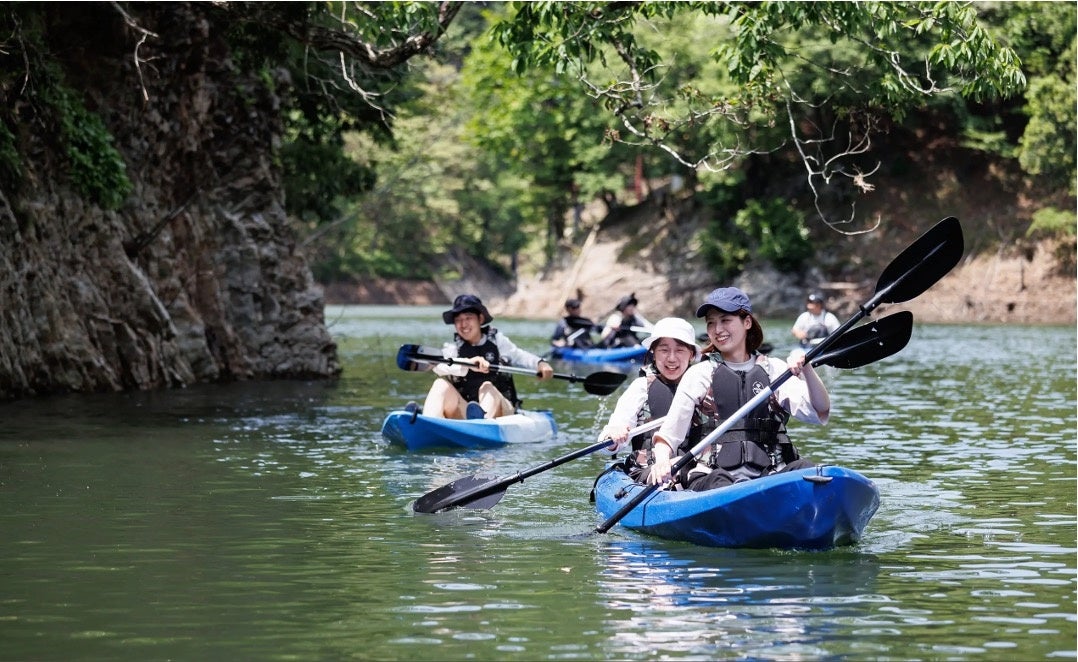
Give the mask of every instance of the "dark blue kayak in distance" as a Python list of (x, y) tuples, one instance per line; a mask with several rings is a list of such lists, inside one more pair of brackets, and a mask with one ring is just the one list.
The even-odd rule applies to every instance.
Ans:
[(609, 363), (641, 361), (648, 350), (641, 345), (632, 347), (596, 348), (552, 347), (551, 354), (553, 358), (565, 361), (593, 363)]
[(381, 433), (391, 443), (402, 445), (412, 451), (430, 448), (495, 448), (509, 444), (542, 442), (554, 438), (557, 428), (552, 413), (548, 411), (522, 411), (513, 415), (490, 419), (473, 419), (469, 420), (436, 418), (400, 410), (389, 413), (384, 420)]
[[(767, 476), (721, 488), (701, 492), (657, 490), (617, 522), (626, 528), (659, 537), (713, 547), (804, 549), (821, 550), (856, 543), (879, 505), (879, 490), (873, 482), (859, 473), (842, 467), (826, 465)], [(595, 487), (596, 509), (608, 520), (644, 488), (618, 468), (600, 475)]]

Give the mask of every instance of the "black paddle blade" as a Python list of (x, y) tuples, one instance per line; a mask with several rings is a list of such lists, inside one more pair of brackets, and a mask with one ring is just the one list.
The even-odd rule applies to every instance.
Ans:
[(575, 330), (580, 329), (590, 329), (596, 325), (591, 319), (580, 316), (571, 315), (566, 317), (565, 320), (569, 327)]
[(472, 475), (457, 479), (422, 496), (413, 503), (413, 511), (419, 513), (435, 513), (455, 507), (466, 507), (476, 509), (489, 509), (498, 503), (504, 495), (507, 487), (501, 479)]
[(884, 293), (880, 303), (901, 303), (915, 298), (941, 279), (960, 261), (964, 250), (963, 234), (958, 218), (946, 217), (919, 238), (890, 263), (877, 282), (876, 293)]
[(895, 354), (906, 346), (912, 335), (913, 315), (906, 310), (870, 322), (846, 332), (833, 343), (825, 353), (812, 359), (812, 366), (827, 365), (844, 369), (850, 369), (860, 367)]
[(596, 395), (608, 395), (614, 392), (627, 378), (626, 374), (612, 372), (606, 371), (590, 373), (584, 380), (584, 388), (586, 392)]

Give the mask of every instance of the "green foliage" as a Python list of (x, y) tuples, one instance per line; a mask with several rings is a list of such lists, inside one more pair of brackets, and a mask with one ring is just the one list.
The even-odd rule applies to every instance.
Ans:
[(1075, 128), (1078, 124), (1078, 98), (1073, 77), (1069, 83), (1056, 77), (1038, 77), (1031, 82), (1027, 106), (1030, 119), (1025, 131), (1019, 142), (1018, 159), (1024, 170), (1032, 175), (1038, 176), (1050, 187), (1069, 187), (1071, 194), (1075, 192), (1077, 146)]
[(607, 127), (604, 116), (570, 78), (543, 67), (536, 67), (521, 75), (512, 73), (513, 64), (507, 53), (490, 41), (475, 44), (465, 62), (460, 81), (461, 103), (470, 113), (465, 137), (480, 150), (496, 172), (505, 172), (508, 178), (496, 178), (493, 183), (510, 182), (510, 187), (498, 199), (516, 208), (516, 214), (528, 224), (520, 230), (546, 237), (545, 248), (548, 255), (564, 232), (564, 217), (582, 183), (590, 187), (584, 195), (592, 194), (591, 185), (604, 185), (580, 176), (585, 173), (615, 168), (618, 160), (629, 160), (624, 148), (614, 149), (602, 143)]
[[(1025, 83), (1014, 52), (997, 44), (978, 23), (974, 6), (959, 2), (919, 3), (868, 2), (664, 3), (531, 2), (514, 4), (516, 12), (494, 28), (500, 43), (514, 55), (513, 66), (519, 72), (531, 67), (554, 67), (557, 73), (583, 71), (596, 61), (606, 67), (611, 58), (604, 46), (613, 46), (653, 83), (668, 72), (656, 50), (639, 46), (634, 26), (644, 20), (661, 30), (663, 20), (684, 13), (720, 17), (729, 25), (730, 37), (719, 41), (713, 55), (743, 92), (728, 103), (746, 107), (771, 107), (776, 100), (788, 98), (791, 90), (810, 100), (809, 90), (797, 85), (796, 77), (810, 75), (828, 80), (825, 97), (848, 88), (864, 106), (885, 107), (894, 112), (921, 102), (934, 81), (953, 87), (964, 96), (981, 99), (1018, 90)], [(838, 68), (812, 58), (821, 49), (804, 47), (820, 39), (839, 46), (834, 52), (854, 55)], [(626, 89), (620, 101), (631, 107), (638, 89)]]
[(756, 257), (773, 264), (781, 271), (797, 271), (813, 254), (803, 216), (784, 200), (770, 199), (765, 201), (749, 200), (744, 209), (739, 211), (734, 220), (735, 226), (747, 235), (754, 244)]
[(9, 44), (20, 49), (19, 56), (2, 59), (0, 88), (9, 99), (0, 122), (0, 167), (4, 181), (17, 182), (22, 178), (20, 147), (15, 133), (9, 130), (7, 125), (33, 125), (62, 157), (73, 187), (88, 200), (107, 209), (118, 209), (132, 189), (123, 158), (113, 144), (113, 137), (100, 115), (87, 109), (80, 93), (66, 82), (62, 61), (47, 47), (46, 30), (41, 14), (20, 6), (11, 8), (12, 14), (4, 17), (13, 22), (6, 26), (19, 36)]
[(1034, 238), (1047, 238), (1056, 241), (1054, 253), (1057, 268), (1061, 274), (1073, 275), (1076, 266), (1076, 248), (1078, 244), (1076, 240), (1076, 227), (1078, 227), (1078, 218), (1073, 210), (1063, 210), (1052, 207), (1045, 207), (1033, 213), (1033, 220), (1027, 231), (1027, 236)]
[(314, 142), (304, 136), (297, 136), (292, 141), (282, 145), (279, 156), (285, 173), (283, 184), (287, 209), (294, 215), (312, 225), (337, 219), (341, 214), (344, 201), (371, 189), (376, 178), (373, 170), (357, 163), (346, 155), (336, 141)]
[(76, 189), (93, 201), (108, 209), (117, 209), (133, 188), (127, 176), (125, 162), (113, 145), (113, 137), (99, 116), (87, 110), (71, 91), (57, 84), (48, 96), (59, 123), (61, 140), (67, 156), (70, 177)]
[(1063, 188), (1073, 195), (1078, 171), (1075, 154), (1078, 149), (1074, 129), (1078, 123), (1076, 89), (1076, 53), (1075, 37), (1078, 32), (1078, 16), (1073, 3), (1027, 2), (990, 4), (983, 15), (991, 30), (1011, 45), (1020, 55), (1030, 80), (1021, 112), (1028, 120), (1015, 150), (1020, 164), (1026, 172), (1037, 177), (1040, 183), (1051, 188)]
[(1066, 211), (1051, 207), (1046, 207), (1034, 212), (1032, 222), (1027, 231), (1027, 236), (1032, 237), (1064, 238), (1075, 237), (1078, 218), (1073, 210)]
[[(463, 110), (454, 99), (456, 75), (452, 68), (428, 63), (417, 71), (413, 83), (424, 93), (398, 109), (395, 124), (397, 139), (391, 143), (379, 142), (364, 131), (346, 134), (346, 156), (362, 166), (378, 172), (378, 182), (369, 195), (348, 201), (341, 222), (318, 243), (332, 256), (331, 265), (340, 272), (336, 276), (433, 277), (442, 261), (440, 256), (456, 248), (480, 257), (491, 256), (492, 262), (507, 269), (514, 250), (524, 242), (524, 224), (514, 202), (520, 194), (504, 195), (511, 185), (506, 169), (493, 167), (482, 160), (482, 154), (463, 137)], [(341, 245), (354, 255), (344, 255)]]
[[(509, 67), (525, 76), (538, 69), (573, 80), (609, 114), (609, 141), (669, 152), (690, 176), (700, 171), (738, 168), (754, 154), (775, 154), (774, 163), (799, 163), (817, 211), (827, 221), (826, 205), (852, 205), (851, 191), (871, 191), (864, 174), (874, 172), (883, 156), (875, 155), (873, 137), (911, 112), (958, 98), (983, 103), (1020, 91), (1025, 81), (1016, 54), (995, 40), (979, 23), (974, 5), (960, 2), (920, 3), (864, 2), (664, 3), (510, 2), (505, 15), (493, 28), (494, 37), (513, 56)], [(982, 143), (1001, 147), (998, 134), (980, 133)], [(715, 45), (709, 53), (700, 45)]]
[(802, 214), (782, 199), (750, 199), (738, 210), (736, 189), (728, 183), (714, 186), (706, 196), (708, 205), (716, 211), (714, 217), (700, 237), (701, 253), (717, 279), (723, 282), (731, 281), (750, 265), (759, 262), (769, 262), (781, 271), (791, 272), (799, 270), (814, 255)]
[[(378, 71), (359, 69), (350, 72), (351, 81), (341, 81), (340, 53), (325, 58), (293, 41), (280, 38), (279, 24), (293, 22), (308, 25), (311, 30), (339, 30), (384, 46), (401, 37), (399, 31), (386, 27), (397, 24), (408, 25), (420, 16), (425, 26), (436, 15), (429, 6), (403, 6), (417, 3), (378, 3), (363, 12), (338, 3), (264, 3), (245, 6), (241, 20), (221, 21), (230, 27), (226, 35), (233, 56), (243, 68), (262, 73), (264, 80), (273, 81), (270, 71), (282, 67), (288, 70), (291, 83), (275, 90), (281, 99), (285, 135), (279, 155), (287, 210), (311, 227), (339, 221), (350, 201), (373, 189), (377, 173), (370, 165), (362, 166), (345, 153), (345, 134), (363, 132), (379, 143), (392, 141), (392, 108), (416, 98), (419, 93), (403, 68)], [(217, 11), (235, 11), (223, 6)], [(338, 259), (339, 265), (352, 262)]]
[[(247, 65), (268, 67), (285, 57), (297, 86), (286, 93), (288, 139), (281, 152), (289, 210), (306, 221), (329, 263), (355, 274), (423, 271), (449, 248), (462, 249), (510, 269), (520, 253), (551, 255), (566, 233), (565, 215), (577, 201), (624, 190), (640, 154), (649, 177), (680, 173), (693, 185), (700, 171), (689, 161), (700, 158), (736, 171), (750, 154), (771, 153), (770, 163), (796, 166), (802, 158), (845, 172), (872, 171), (873, 157), (831, 160), (845, 132), (854, 142), (885, 121), (945, 97), (942, 108), (970, 125), (966, 143), (1002, 153), (1016, 142), (992, 116), (978, 117), (953, 98), (992, 99), (1020, 88), (1024, 80), (1014, 53), (993, 40), (970, 3), (792, 2), (746, 3), (684, 2), (611, 3), (589, 2), (467, 3), (457, 20), (468, 30), (455, 41), (444, 36), (431, 63), (386, 71), (347, 68), (360, 95), (341, 85), (341, 61), (265, 40), (275, 21), (246, 21), (231, 37)], [(376, 49), (393, 47), (422, 32), (436, 30), (439, 4), (410, 2), (370, 3), (256, 5), (250, 8), (318, 30), (331, 30)], [(740, 202), (743, 184), (731, 186), (730, 230), (740, 251), (720, 251), (734, 265), (767, 255), (784, 264), (801, 264), (804, 229), (775, 201)], [(812, 145), (807, 155), (794, 150), (790, 135)], [(754, 196), (766, 187), (753, 181)], [(452, 67), (433, 66), (438, 57)]]

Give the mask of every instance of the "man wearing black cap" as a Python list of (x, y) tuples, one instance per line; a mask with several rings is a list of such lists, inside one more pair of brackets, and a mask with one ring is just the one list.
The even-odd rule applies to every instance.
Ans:
[(571, 347), (585, 349), (593, 347), (594, 345), (591, 335), (592, 330), (595, 325), (593, 321), (580, 315), (582, 305), (580, 299), (570, 298), (565, 303), (566, 315), (558, 323), (551, 337), (551, 345), (555, 347)]
[(439, 377), (429, 390), (422, 411), (425, 416), (460, 419), (469, 418), (493, 418), (513, 414), (520, 404), (510, 374), (498, 372), (490, 373), (490, 365), (510, 365), (535, 370), (539, 379), (551, 379), (554, 369), (543, 359), (518, 347), (491, 325), (492, 316), (478, 297), (471, 294), (457, 296), (450, 310), (444, 312), (442, 316), (445, 323), (455, 325), (454, 341), (444, 344), (443, 357), (468, 360), (472, 365), (463, 365), (459, 362), (434, 365), (433, 370)]
[(800, 314), (791, 330), (792, 333), (804, 348), (816, 344), (839, 328), (840, 322), (833, 313), (824, 310), (824, 296), (818, 292), (813, 292), (806, 298), (806, 310)]

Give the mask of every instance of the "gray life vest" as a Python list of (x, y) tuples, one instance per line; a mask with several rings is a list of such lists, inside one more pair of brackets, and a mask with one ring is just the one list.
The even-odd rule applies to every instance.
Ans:
[[(755, 407), (712, 443), (711, 452), (705, 461), (709, 467), (731, 470), (746, 466), (753, 470), (763, 471), (796, 460), (799, 456), (785, 431), (789, 413), (780, 407), (773, 396)], [(770, 377), (764, 366), (757, 362), (747, 371), (734, 371), (724, 361), (716, 351), (708, 356), (715, 364), (710, 392), (704, 400), (713, 403), (714, 409), (693, 431), (697, 432), (681, 446), (685, 453), (762, 391), (770, 387)]]

